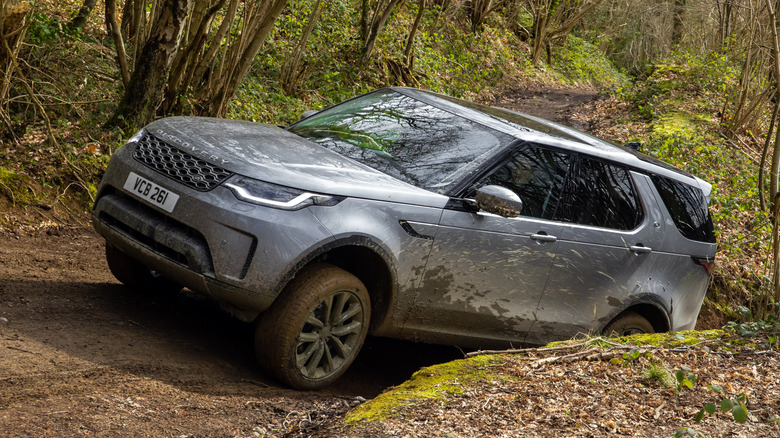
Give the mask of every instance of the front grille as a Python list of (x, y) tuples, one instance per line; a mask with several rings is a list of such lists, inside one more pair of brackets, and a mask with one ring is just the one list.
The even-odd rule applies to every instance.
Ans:
[(138, 161), (166, 176), (181, 183), (200, 191), (208, 191), (219, 185), (234, 174), (228, 171), (187, 153), (181, 151), (171, 146), (159, 139), (147, 133), (138, 142), (133, 152), (133, 157)]

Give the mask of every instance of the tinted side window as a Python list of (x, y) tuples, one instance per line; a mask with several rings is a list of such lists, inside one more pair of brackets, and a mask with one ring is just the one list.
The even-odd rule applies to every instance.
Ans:
[(577, 171), (567, 187), (565, 200), (559, 209), (556, 219), (586, 225), (625, 230), (629, 230), (637, 227), (643, 218), (643, 211), (631, 178), (627, 169), (615, 164), (581, 157), (577, 167)]
[(678, 181), (652, 174), (651, 178), (659, 193), (677, 228), (684, 237), (693, 240), (710, 243), (716, 243), (713, 224), (708, 209), (706, 200), (701, 189)]
[(512, 158), (483, 180), (478, 186), (490, 184), (499, 185), (513, 190), (523, 201), (523, 208), (520, 215), (541, 218), (552, 219), (563, 189), (570, 163), (570, 155), (565, 153), (536, 147), (528, 147), (516, 153)]

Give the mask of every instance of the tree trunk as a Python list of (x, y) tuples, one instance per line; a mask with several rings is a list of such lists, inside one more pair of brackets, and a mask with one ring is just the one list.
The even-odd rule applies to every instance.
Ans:
[(208, 94), (199, 103), (199, 107), (204, 114), (216, 117), (224, 116), (227, 109), (227, 104), (246, 75), (266, 38), (271, 31), (276, 20), (286, 5), (287, 0), (267, 0), (263, 5), (253, 13), (245, 18), (246, 23), (240, 39), (231, 44), (223, 55), (221, 64), (210, 78), (214, 82), (207, 88)]
[[(163, 106), (163, 112), (167, 113), (180, 110), (181, 106), (177, 98), (189, 88), (198, 61), (198, 57), (205, 48), (210, 28), (215, 16), (228, 0), (218, 0), (212, 7), (200, 13), (195, 13), (198, 17), (194, 24), (190, 19), (190, 30), (187, 36), (189, 41), (177, 54), (172, 66), (168, 82), (166, 95)], [(236, 13), (232, 5), (228, 9), (228, 13)], [(238, 2), (233, 2), (236, 6)], [(193, 28), (198, 29), (193, 32)], [(218, 35), (222, 34), (218, 30)], [(221, 41), (221, 37), (216, 40)]]
[(765, 136), (765, 140), (759, 165), (759, 172), (757, 186), (761, 210), (765, 210), (767, 208), (764, 191), (765, 169), (770, 147), (772, 144), (772, 134), (778, 121), (778, 115), (780, 112), (780, 96), (778, 96), (778, 90), (775, 90), (775, 95), (773, 96), (774, 104), (769, 127)]
[(96, 5), (97, 0), (85, 0), (84, 3), (77, 13), (71, 20), (68, 24), (67, 27), (73, 30), (83, 28), (87, 21), (87, 19)]
[(468, 11), (471, 24), (471, 28), (472, 32), (476, 33), (487, 14), (487, 12), (491, 7), (492, 0), (471, 0), (465, 5)]
[(548, 0), (534, 0), (530, 3), (532, 4), (533, 26), (533, 42), (531, 58), (532, 65), (537, 66), (540, 57), (544, 48), (547, 37), (549, 21), (549, 10), (551, 6), (551, 2)]
[(322, 13), (322, 0), (317, 0), (308, 17), (306, 26), (298, 42), (295, 47), (287, 57), (280, 71), (280, 83), (284, 91), (289, 94), (295, 91), (296, 85), (302, 73), (301, 68), (301, 59), (305, 50), (309, 38)]
[(407, 41), (406, 46), (404, 53), (404, 58), (409, 69), (413, 69), (413, 50), (414, 40), (426, 6), (426, 0), (419, 0), (418, 11)]
[(368, 19), (370, 8), (370, 0), (361, 0), (361, 6), (360, 31), (360, 41), (366, 41), (368, 37), (369, 29), (369, 19)]
[(155, 0), (151, 2), (152, 9), (151, 14), (147, 14), (146, 6), (147, 2), (144, 0), (135, 0), (134, 3), (132, 26), (128, 34), (126, 41), (132, 49), (132, 54), (130, 58), (133, 71), (139, 58), (142, 47), (146, 44), (147, 38), (146, 32), (148, 23), (153, 23), (155, 10), (158, 6), (159, 1)]
[(370, 25), (367, 36), (364, 42), (359, 63), (362, 64), (366, 64), (372, 52), (379, 34), (387, 22), (393, 10), (402, 0), (389, 0), (388, 3), (383, 6), (383, 2), (381, 1), (376, 5)]
[(718, 21), (719, 25), (719, 44), (722, 44), (724, 48), (729, 47), (729, 39), (732, 33), (733, 14), (734, 0), (723, 0), (725, 1), (718, 0), (717, 4), (719, 19)]
[[(217, 58), (222, 50), (224, 53), (224, 47), (222, 43), (226, 38), (232, 27), (236, 17), (240, 0), (230, 0), (227, 11), (214, 37), (212, 38), (206, 53), (199, 57), (193, 63), (185, 74), (184, 79), (178, 86), (178, 91), (176, 95), (180, 95), (186, 92), (192, 87), (197, 87), (207, 91), (200, 93), (199, 99), (203, 101), (208, 100), (208, 89), (206, 83), (213, 75), (209, 73), (214, 71)], [(178, 102), (176, 106), (178, 109)]]
[[(770, 175), (770, 194), (772, 202), (773, 222), (772, 234), (773, 252), (773, 275), (774, 297), (774, 302), (780, 302), (780, 232), (778, 220), (780, 220), (780, 201), (778, 184), (780, 181), (780, 129), (777, 129), (774, 143), (772, 161)], [(778, 34), (778, 25), (772, 0), (766, 0), (770, 20), (769, 20), (771, 31), (771, 48), (773, 55), (773, 69), (776, 89), (780, 89), (780, 37)], [(780, 313), (779, 309), (775, 313)], [(771, 135), (771, 132), (766, 135)]]
[(138, 128), (152, 121), (162, 100), (171, 64), (179, 46), (188, 7), (188, 0), (164, 0), (155, 21), (152, 25), (149, 37), (141, 52), (140, 60), (133, 72), (129, 84), (115, 113), (107, 123), (108, 126), (115, 126), (127, 131)]
[(472, 32), (476, 33), (479, 29), (487, 16), (500, 7), (502, 7), (504, 3), (499, 1), (495, 3), (491, 0), (471, 0), (465, 5), (468, 12), (471, 25)]
[(552, 44), (565, 43), (568, 36), (585, 15), (604, 0), (592, 0), (570, 1), (560, 0), (531, 0), (530, 4), (533, 20), (533, 43), (531, 57), (532, 64), (537, 65), (542, 54), (546, 51), (549, 64), (552, 56)]
[(125, 87), (129, 86), (130, 78), (130, 72), (127, 63), (127, 54), (126, 54), (124, 41), (117, 18), (116, 4), (115, 0), (106, 0), (105, 5), (105, 16), (106, 28), (109, 30), (114, 42), (117, 54), (117, 59), (120, 69), (121, 78)]
[(673, 19), (673, 26), (671, 40), (671, 44), (673, 48), (679, 45), (682, 40), (682, 37), (684, 29), (684, 15), (686, 7), (686, 0), (674, 0)]
[(26, 18), (30, 10), (30, 4), (27, 2), (21, 2), (18, 0), (0, 0), (0, 111), (4, 110), (5, 106), (5, 100), (9, 91), (13, 74), (16, 64), (15, 59), (22, 41), (24, 33), (29, 23)]
[(565, 10), (559, 14), (555, 14), (553, 18), (557, 23), (556, 27), (548, 36), (550, 43), (554, 42), (559, 44), (564, 45), (569, 35), (580, 22), (584, 16), (600, 4), (604, 0), (590, 0), (577, 9)]
[(132, 32), (135, 27), (135, 0), (125, 0), (124, 7), (123, 5), (122, 11), (121, 32), (123, 37), (126, 41), (130, 41)]

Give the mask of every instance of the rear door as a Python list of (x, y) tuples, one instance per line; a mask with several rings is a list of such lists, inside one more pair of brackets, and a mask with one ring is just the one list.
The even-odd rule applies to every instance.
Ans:
[(556, 218), (566, 223), (559, 238), (557, 254), (542, 298), (536, 311), (537, 323), (527, 341), (531, 343), (545, 343), (555, 339), (563, 339), (598, 329), (629, 303), (651, 296), (652, 291), (648, 290), (655, 253), (662, 247), (665, 221), (655, 202), (644, 202), (640, 199), (653, 199), (649, 177), (630, 171), (622, 165), (581, 155), (575, 164)]

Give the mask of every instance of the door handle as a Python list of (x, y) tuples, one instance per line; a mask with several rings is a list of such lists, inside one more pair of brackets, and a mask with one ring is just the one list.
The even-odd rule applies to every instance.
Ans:
[(639, 245), (634, 245), (629, 247), (630, 250), (638, 255), (641, 254), (648, 254), (648, 253), (652, 252), (652, 248), (648, 247), (643, 246), (645, 245), (637, 244)]
[(555, 236), (545, 234), (547, 233), (542, 232), (541, 233), (533, 234), (529, 237), (532, 239), (538, 242), (553, 242), (557, 241), (557, 237)]

